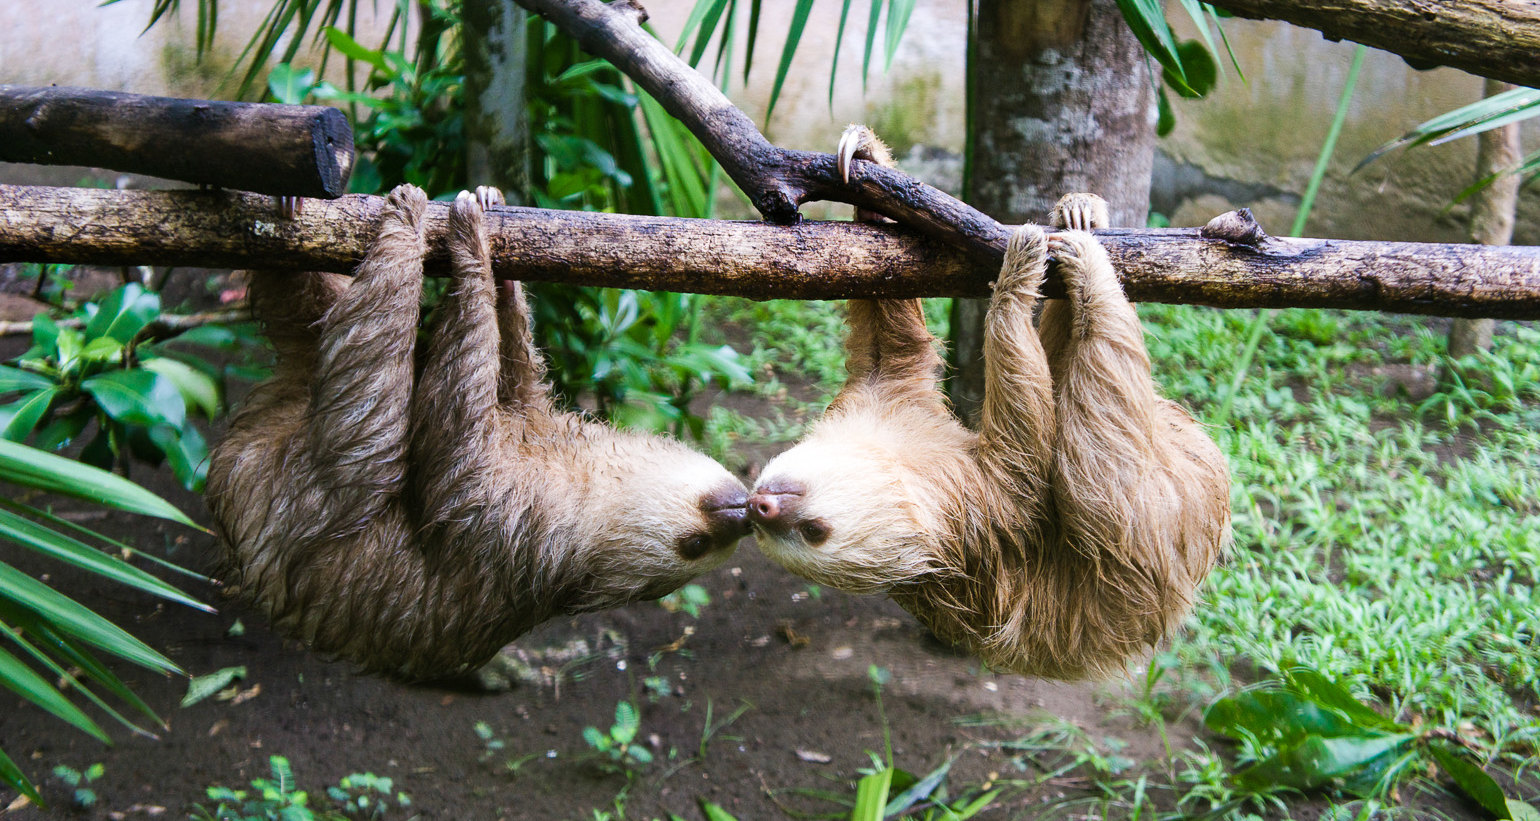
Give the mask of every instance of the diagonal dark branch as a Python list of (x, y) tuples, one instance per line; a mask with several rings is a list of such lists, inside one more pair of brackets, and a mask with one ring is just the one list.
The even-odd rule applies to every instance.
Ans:
[(767, 221), (785, 226), (800, 221), (799, 205), (818, 200), (843, 202), (881, 213), (910, 228), (963, 249), (987, 264), (998, 266), (1010, 233), (1004, 226), (970, 206), (899, 171), (858, 161), (847, 184), (839, 177), (834, 155), (778, 148), (768, 141), (748, 117), (710, 82), (640, 26), (646, 14), (633, 0), (517, 0), (520, 4), (551, 21), (590, 52), (609, 61), (655, 98), (699, 139)]

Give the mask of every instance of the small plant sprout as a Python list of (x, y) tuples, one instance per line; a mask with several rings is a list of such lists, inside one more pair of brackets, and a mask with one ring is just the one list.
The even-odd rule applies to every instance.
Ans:
[(81, 772), (64, 765), (54, 767), (53, 773), (58, 779), (73, 790), (72, 799), (75, 805), (81, 808), (90, 808), (97, 802), (97, 795), (88, 785), (97, 780), (104, 774), (104, 766), (100, 763), (94, 763)]
[(327, 788), (327, 795), (343, 807), (343, 811), (349, 818), (368, 819), (383, 819), (390, 809), (392, 800), (403, 809), (411, 805), (410, 797), (405, 792), (393, 792), (393, 779), (364, 772), (346, 776), (335, 786)]
[(624, 700), (616, 705), (614, 723), (607, 733), (593, 726), (586, 727), (583, 732), (583, 738), (596, 755), (607, 760), (608, 765), (619, 769), (630, 775), (638, 768), (652, 762), (653, 757), (650, 751), (635, 743), (640, 726), (640, 718), (636, 706)]
[(701, 610), (712, 602), (709, 592), (702, 586), (697, 584), (687, 584), (678, 590), (660, 599), (659, 604), (670, 612), (685, 612), (693, 618), (699, 618)]

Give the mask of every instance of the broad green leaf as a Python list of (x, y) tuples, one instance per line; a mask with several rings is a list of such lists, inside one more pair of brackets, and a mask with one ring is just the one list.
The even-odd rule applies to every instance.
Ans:
[(0, 439), (0, 480), (44, 491), (83, 499), (113, 508), (176, 521), (198, 529), (196, 524), (173, 506), (153, 493), (121, 477), (68, 459)]
[(1310, 736), (1300, 743), (1282, 750), (1277, 754), (1235, 774), (1236, 783), (1255, 789), (1281, 786), (1304, 790), (1322, 786), (1334, 779), (1349, 776), (1356, 770), (1369, 766), (1378, 758), (1391, 755), (1415, 739), (1413, 734), (1349, 736), (1333, 738)]
[(218, 416), (222, 407), (219, 382), (206, 373), (179, 360), (163, 356), (143, 359), (140, 366), (167, 379), (177, 388), (183, 399), (185, 406), (195, 408), (202, 412), (205, 418), (212, 419)]
[(50, 387), (28, 395), (5, 407), (0, 407), (0, 438), (15, 442), (23, 442), (41, 419), (60, 390), (56, 388)]
[(1167, 137), (1174, 129), (1176, 123), (1175, 114), (1163, 85), (1158, 91), (1158, 114), (1156, 128), (1157, 137)]
[(1301, 742), (1306, 736), (1337, 737), (1362, 734), (1366, 728), (1358, 725), (1333, 710), (1327, 709), (1302, 695), (1287, 691), (1258, 689), (1243, 691), (1233, 696), (1218, 700), (1205, 711), (1204, 722), (1211, 730), (1238, 740), (1253, 737), (1264, 743), (1286, 746)]
[(33, 391), (52, 387), (55, 383), (46, 377), (30, 371), (6, 365), (0, 365), (0, 395), (7, 393), (19, 391)]
[(208, 459), (208, 448), (200, 432), (193, 426), (189, 425), (178, 431), (165, 426), (159, 426), (149, 430), (149, 438), (165, 456), (179, 482), (187, 489), (201, 493), (207, 477)]
[(178, 344), (190, 344), (229, 350), (239, 347), (240, 341), (238, 334), (228, 326), (216, 324), (208, 324), (189, 329), (162, 343), (158, 343), (157, 347)]
[(186, 410), (181, 395), (170, 381), (153, 372), (145, 370), (125, 370), (103, 373), (82, 381), (81, 388), (96, 400), (97, 405), (111, 418), (123, 424), (150, 427), (166, 425), (180, 430), (186, 423)]
[(123, 360), (124, 344), (109, 336), (104, 336), (89, 340), (81, 350), (79, 356), (83, 362), (97, 365), (108, 364), (115, 364)]
[(85, 336), (88, 341), (107, 336), (122, 345), (127, 344), (147, 325), (160, 315), (160, 297), (153, 292), (146, 291), (136, 283), (127, 283), (112, 292), (104, 299), (97, 303), (97, 310), (86, 325)]
[(1499, 785), (1478, 766), (1438, 744), (1430, 744), (1428, 749), (1440, 767), (1454, 780), (1461, 790), (1495, 817), (1501, 819), (1509, 816), (1508, 801)]
[(58, 340), (61, 330), (55, 321), (45, 313), (39, 313), (33, 317), (33, 345), (23, 358), (49, 358), (58, 359)]
[(1188, 98), (1200, 98), (1207, 95), (1217, 84), (1218, 65), (1211, 53), (1201, 42), (1190, 40), (1179, 44), (1176, 49), (1185, 74), (1185, 82), (1175, 76), (1168, 70), (1164, 72), (1163, 77), (1166, 83), (1176, 90), (1179, 95)]
[(850, 816), (850, 821), (882, 821), (888, 801), (888, 794), (895, 770), (891, 767), (886, 767), (881, 770), (863, 777), (858, 783), (855, 805)]
[(0, 747), (0, 782), (16, 790), (27, 797), (35, 804), (43, 806), (44, 802), (35, 788), (25, 775), (5, 753)]
[(1515, 799), (1507, 798), (1505, 804), (1509, 818), (1513, 821), (1540, 821), (1540, 811), (1529, 803)]
[(72, 537), (34, 522), (7, 510), (0, 509), (0, 538), (4, 538), (60, 561), (83, 569), (119, 583), (210, 613), (215, 611), (170, 585), (117, 557), (101, 552)]
[(64, 416), (57, 416), (44, 425), (35, 440), (35, 446), (45, 450), (60, 450), (72, 443), (85, 429), (96, 415), (96, 410), (87, 404), (83, 404), (72, 413)]
[(1339, 711), (1361, 726), (1378, 728), (1392, 732), (1404, 732), (1409, 728), (1385, 717), (1359, 702), (1346, 690), (1314, 669), (1301, 667), (1290, 670), (1286, 675), (1290, 681), (1303, 692), (1318, 702)]
[(179, 706), (185, 708), (204, 700), (238, 680), (246, 678), (247, 668), (243, 666), (232, 666), (201, 676), (193, 676), (189, 682), (187, 691)]
[[(110, 743), (110, 739), (102, 728), (69, 700), (57, 689), (10, 652), (0, 648), (0, 685), (15, 692), (44, 710), (104, 743)], [(9, 637), (9, 631), (0, 628), (0, 632)]]
[(1117, 0), (1117, 4), (1130, 28), (1145, 49), (1175, 80), (1173, 86), (1180, 91), (1187, 83), (1185, 72), (1160, 0)]
[(371, 49), (359, 43), (345, 32), (333, 26), (327, 26), (322, 30), (329, 44), (348, 57), (369, 64), (382, 71), (389, 71), (381, 51)]
[(143, 667), (174, 673), (181, 672), (174, 663), (115, 625), (74, 600), (21, 572), (0, 562), (0, 594), (46, 619), (64, 633)]
[(315, 70), (308, 68), (298, 70), (288, 63), (278, 63), (269, 73), (267, 82), (268, 90), (277, 103), (295, 105), (302, 104), (315, 85)]
[(1205, 3), (1200, 0), (1180, 0), (1181, 5), (1188, 15), (1194, 26), (1199, 32), (1208, 53), (1212, 54), (1216, 52), (1215, 46), (1210, 32), (1209, 19), (1204, 10)]
[(783, 85), (810, 14), (814, 0), (797, 0), (792, 17), (772, 88), (765, 118), (766, 124), (770, 122)]

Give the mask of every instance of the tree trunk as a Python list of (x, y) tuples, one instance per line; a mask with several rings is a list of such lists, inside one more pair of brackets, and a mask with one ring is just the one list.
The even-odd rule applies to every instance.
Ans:
[(466, 96), (467, 175), (471, 183), (491, 183), (501, 187), (511, 204), (524, 203), (529, 186), (529, 130), (526, 103), (527, 12), (509, 0), (465, 0), (463, 7), (463, 32)]
[(1525, 86), (1540, 86), (1540, 4), (1529, 0), (1209, 0), (1214, 6), (1242, 17), (1280, 20), (1321, 31), (1328, 40), (1349, 40), (1398, 54), (1416, 68), (1447, 66)]
[[(1514, 232), (1520, 176), (1509, 172), (1498, 177), (1488, 186), (1472, 195), (1471, 227), (1470, 234), (1473, 243), (1502, 246), (1508, 245)], [(1478, 181), (1492, 174), (1510, 170), (1521, 160), (1521, 145), (1519, 124), (1515, 122), (1479, 134), (1475, 177)], [(1496, 322), (1489, 318), (1456, 318), (1451, 328), (1448, 341), (1448, 356), (1459, 358), (1491, 349)], [(1485, 84), (1485, 96), (1490, 97), (1513, 89), (1511, 84), (1489, 79)]]
[[(968, 67), (968, 162), (964, 200), (1002, 221), (1044, 223), (1060, 195), (1076, 191), (1096, 192), (1108, 201), (1114, 226), (1143, 226), (1147, 212), (1154, 143), (1154, 95), (1143, 52), (1113, 0), (980, 0), (970, 39)], [(973, 424), (982, 398), (983, 300), (957, 300), (952, 309), (952, 400), (962, 418)]]

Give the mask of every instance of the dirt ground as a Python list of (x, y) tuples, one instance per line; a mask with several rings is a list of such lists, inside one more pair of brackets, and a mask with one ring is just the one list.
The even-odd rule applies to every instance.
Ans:
[[(0, 735), (8, 752), (39, 781), (55, 815), (94, 818), (182, 817), (210, 784), (238, 787), (267, 774), (269, 755), (287, 756), (301, 786), (316, 793), (354, 771), (387, 775), (412, 798), (411, 811), (390, 813), (395, 818), (592, 818), (594, 808), (610, 811), (629, 781), (623, 772), (606, 772), (583, 738), (585, 726), (608, 730), (619, 700), (640, 706), (641, 734), (657, 759), (637, 773), (623, 799), (625, 818), (702, 817), (696, 800), (706, 798), (743, 819), (786, 817), (784, 808), (838, 812), (838, 805), (794, 793), (797, 788), (853, 794), (850, 785), (883, 747), (883, 722), (867, 671), (874, 663), (892, 672), (881, 699), (897, 765), (922, 774), (962, 750), (951, 781), (981, 780), (992, 772), (1019, 777), (1006, 752), (969, 749), (970, 741), (1018, 737), (1023, 725), (962, 726), (960, 717), (993, 716), (1039, 722), (1055, 716), (1130, 743), (1124, 754), (1137, 758), (1160, 749), (1155, 730), (1109, 718), (1108, 693), (1123, 685), (1064, 685), (987, 672), (932, 640), (908, 615), (887, 600), (818, 591), (770, 563), (746, 539), (727, 566), (699, 580), (713, 598), (697, 618), (651, 603), (547, 624), (504, 651), (514, 683), (504, 692), (482, 692), (471, 686), (407, 686), (355, 673), (274, 636), (260, 618), (198, 584), (186, 589), (221, 609), (211, 616), (75, 575), (8, 545), (0, 547), (0, 559), (50, 580), (165, 653), (192, 675), (245, 665), (241, 702), (213, 699), (180, 709), (187, 682), (123, 666), (124, 677), (170, 725), (154, 739), (114, 729), (115, 745), (107, 748), (9, 694), (0, 697)], [(205, 566), (214, 549), (211, 537), (178, 526), (66, 505), (82, 523), (190, 566)], [(49, 771), (59, 763), (82, 771), (99, 762), (106, 772), (93, 786), (100, 799), (90, 811), (71, 807), (69, 792)], [(159, 473), (135, 476), (205, 522), (201, 501)], [(491, 756), (474, 727), (484, 721), (505, 747)], [(0, 815), (19, 820), (45, 814), (28, 806)], [(0, 790), (0, 808), (15, 797)], [(245, 633), (229, 635), (238, 619)]]

